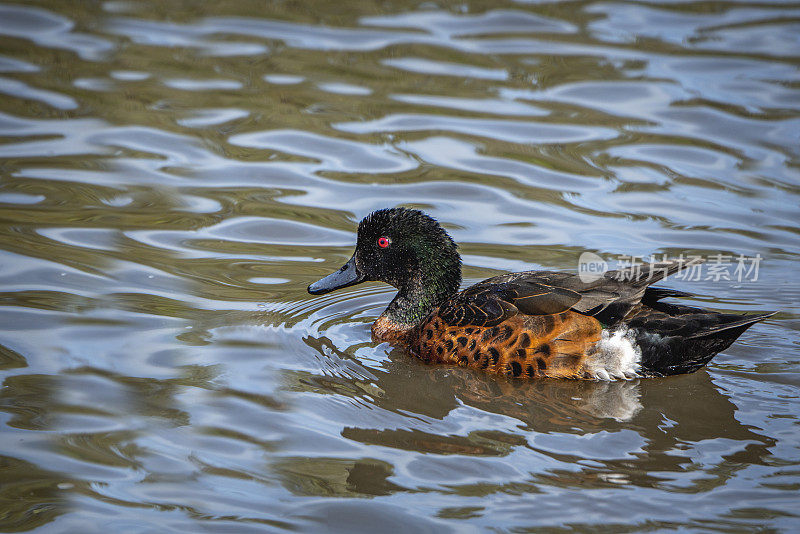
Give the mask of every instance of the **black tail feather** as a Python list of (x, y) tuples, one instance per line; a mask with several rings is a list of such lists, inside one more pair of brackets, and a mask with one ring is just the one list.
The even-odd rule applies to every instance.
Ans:
[(718, 353), (726, 349), (746, 330), (752, 325), (775, 314), (773, 313), (750, 315), (723, 314), (686, 306), (656, 302), (653, 307), (643, 306), (629, 324), (642, 355), (641, 363), (642, 374), (646, 376), (662, 376), (694, 372), (704, 366)]
[(721, 317), (730, 318), (729, 320), (699, 331), (689, 338), (699, 338), (721, 333), (726, 330), (752, 326), (755, 323), (775, 315), (776, 312), (762, 314), (733, 316), (719, 314)]

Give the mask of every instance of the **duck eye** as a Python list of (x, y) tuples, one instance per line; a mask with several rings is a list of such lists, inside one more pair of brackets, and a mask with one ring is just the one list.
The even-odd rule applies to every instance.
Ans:
[(390, 241), (388, 237), (380, 237), (377, 242), (378, 246), (382, 248), (388, 248), (390, 244)]

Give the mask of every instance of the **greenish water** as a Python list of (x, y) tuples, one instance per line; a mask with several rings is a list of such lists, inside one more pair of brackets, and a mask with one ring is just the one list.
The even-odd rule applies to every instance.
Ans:
[[(34, 2), (0, 5), (0, 532), (447, 531), (469, 532), (694, 530), (731, 532), (796, 531), (800, 526), (800, 380), (798, 259), (800, 252), (800, 2), (714, 2), (153, 2), (114, 0), (103, 2)], [(721, 311), (779, 311), (696, 374), (665, 379), (608, 383), (509, 380), (419, 363), (399, 350), (370, 341), (369, 326), (393, 295), (390, 288), (370, 283), (314, 299), (304, 287), (344, 263), (351, 253), (357, 221), (374, 209), (397, 205), (420, 207), (440, 219), (460, 245), (468, 282), (512, 269), (577, 270), (579, 256), (724, 255), (726, 278), (707, 269), (696, 279), (671, 280), (669, 286), (698, 295), (688, 301)], [(759, 270), (737, 280), (735, 259), (760, 257)]]

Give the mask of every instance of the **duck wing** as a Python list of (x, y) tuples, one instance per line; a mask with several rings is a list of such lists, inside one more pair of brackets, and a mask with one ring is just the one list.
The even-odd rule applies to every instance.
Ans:
[(496, 283), (489, 279), (465, 290), (453, 297), (440, 307), (438, 314), (450, 326), (472, 326), (489, 327), (494, 326), (519, 313), (530, 315), (552, 315), (567, 310), (581, 300), (581, 296), (572, 290), (521, 279), (507, 282), (501, 281)]
[(454, 326), (494, 326), (519, 313), (526, 315), (554, 315), (571, 309), (582, 314), (594, 316), (602, 323), (609, 325), (617, 323), (642, 300), (656, 299), (671, 295), (670, 290), (647, 287), (670, 275), (697, 262), (670, 262), (641, 264), (631, 269), (608, 272), (594, 280), (585, 281), (575, 274), (552, 271), (532, 271), (505, 274), (482, 281), (454, 296), (440, 307), (438, 314), (448, 324)]

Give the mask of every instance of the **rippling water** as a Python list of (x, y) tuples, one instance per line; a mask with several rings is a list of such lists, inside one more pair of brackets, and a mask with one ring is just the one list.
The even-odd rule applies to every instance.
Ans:
[[(583, 531), (601, 525), (619, 531), (684, 528), (727, 532), (800, 529), (800, 381), (798, 256), (800, 252), (800, 3), (785, 2), (326, 2), (108, 2), (38, 2), (0, 6), (0, 530), (52, 532), (353, 531), (524, 531), (541, 527)], [(468, 282), (511, 269), (575, 269), (584, 250), (604, 256), (666, 254), (762, 257), (757, 278), (674, 280), (668, 285), (697, 294), (694, 303), (725, 311), (782, 311), (750, 331), (702, 372), (668, 379), (611, 383), (506, 380), (457, 369), (426, 366), (387, 345), (370, 343), (369, 326), (392, 296), (390, 288), (372, 283), (314, 299), (304, 286), (342, 264), (350, 256), (357, 221), (373, 209), (401, 204), (424, 209), (442, 221), (461, 245)]]

